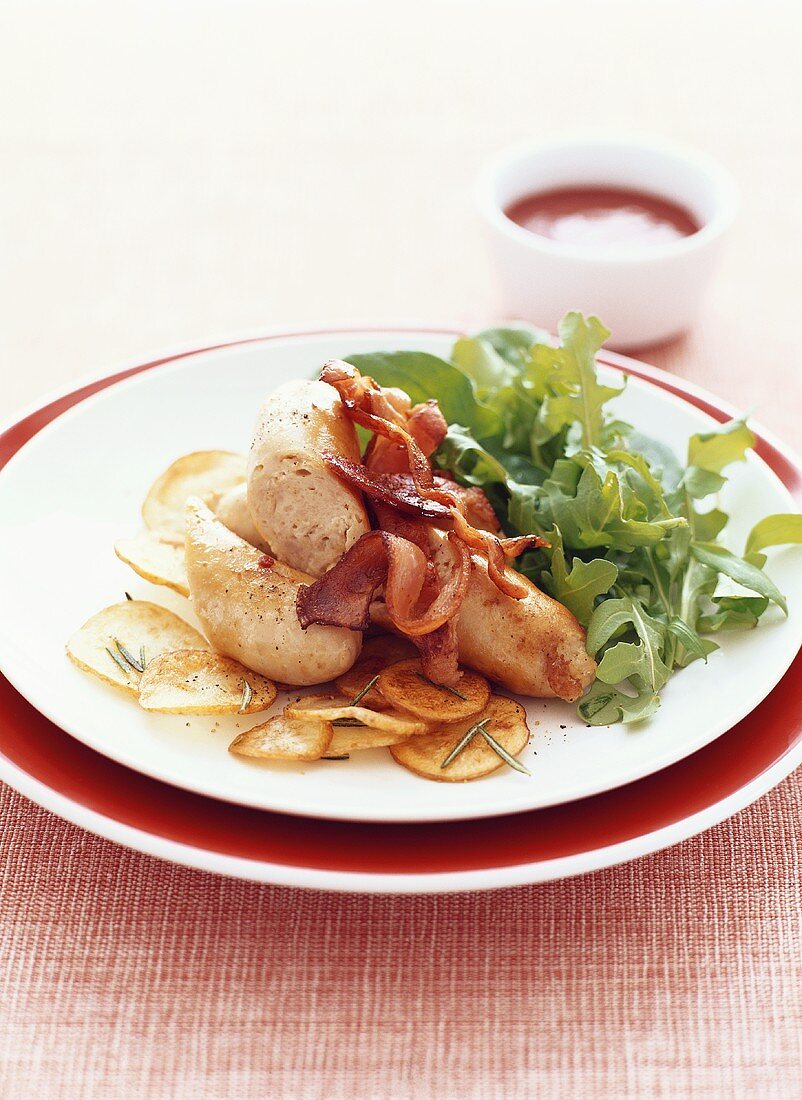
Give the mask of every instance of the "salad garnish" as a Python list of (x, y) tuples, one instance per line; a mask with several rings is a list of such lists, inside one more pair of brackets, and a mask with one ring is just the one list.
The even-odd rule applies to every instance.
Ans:
[(765, 517), (753, 528), (740, 554), (723, 543), (729, 518), (718, 499), (730, 465), (744, 461), (756, 438), (742, 417), (690, 438), (684, 463), (666, 445), (618, 418), (610, 406), (627, 385), (599, 380), (595, 357), (610, 333), (596, 317), (571, 312), (561, 321), (557, 346), (545, 334), (523, 325), (487, 330), (456, 340), (448, 360), (416, 350), (349, 355), (348, 362), (383, 385), (403, 388), (415, 403), (436, 397), (450, 429), (433, 458), (433, 466), (450, 472), (461, 484), (483, 488), (509, 538), (537, 532), (548, 544), (522, 554), (515, 567), (569, 609), (587, 630), (587, 647), (598, 663), (596, 680), (577, 705), (579, 715), (592, 726), (642, 720), (658, 710), (661, 691), (673, 673), (719, 648), (711, 636), (722, 630), (753, 628), (772, 603), (787, 613), (786, 600), (764, 569), (767, 547), (802, 542), (802, 515), (786, 514)]

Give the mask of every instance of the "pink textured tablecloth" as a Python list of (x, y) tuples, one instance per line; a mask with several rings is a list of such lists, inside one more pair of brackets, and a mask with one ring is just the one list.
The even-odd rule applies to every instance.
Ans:
[[(796, 445), (799, 437), (802, 147), (799, 124), (801, 7), (796, 3), (513, 3), (249, 3), (9, 2), (0, 11), (0, 343), (2, 416), (45, 390), (163, 347), (197, 345), (228, 334), (297, 322), (488, 320), (501, 312), (471, 207), (470, 182), (483, 158), (511, 140), (583, 126), (654, 131), (707, 149), (731, 166), (743, 189), (742, 215), (701, 321), (685, 340), (644, 357), (721, 392)], [(799, 878), (802, 777), (797, 773), (758, 803), (700, 838), (622, 867), (571, 881), (474, 896), (381, 898), (327, 895), (244, 884), (165, 864), (90, 836), (0, 785), (0, 1097), (22, 1098), (343, 1097), (770, 1098), (802, 1095), (802, 901)]]
[(2, 885), (0, 1078), (9, 1084), (2, 1096), (83, 1097), (482, 1097), (773, 1097), (798, 1096), (802, 1038), (802, 893), (798, 845), (802, 784), (797, 775), (731, 822), (663, 853), (577, 880), (477, 895), (410, 898), (336, 896), (228, 881), (118, 849), (54, 818), (4, 788), (0, 800), (4, 878)]

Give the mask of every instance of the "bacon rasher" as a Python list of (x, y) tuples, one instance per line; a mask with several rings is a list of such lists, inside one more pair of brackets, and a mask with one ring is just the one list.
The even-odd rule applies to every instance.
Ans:
[[(506, 559), (522, 553), (525, 548), (547, 545), (540, 537), (498, 538), (496, 516), (480, 489), (467, 489), (448, 479), (434, 474), (429, 460), (445, 437), (447, 424), (434, 400), (412, 407), (404, 392), (382, 386), (341, 360), (325, 364), (320, 379), (337, 389), (350, 420), (374, 433), (361, 464), (331, 453), (322, 455), (330, 468), (349, 485), (360, 490), (369, 499), (378, 528), (362, 536), (325, 575), (299, 592), (297, 607), (301, 626), (320, 624), (365, 631), (370, 624), (370, 604), (382, 586), (386, 609), (393, 626), (419, 646), (426, 674), (436, 683), (454, 684), (458, 675), (455, 621), (470, 578), (472, 553), (481, 554), (488, 562), (488, 575), (500, 591), (518, 600), (527, 596), (527, 589), (506, 570)], [(438, 569), (434, 562), (434, 539), (443, 542), (451, 563)]]

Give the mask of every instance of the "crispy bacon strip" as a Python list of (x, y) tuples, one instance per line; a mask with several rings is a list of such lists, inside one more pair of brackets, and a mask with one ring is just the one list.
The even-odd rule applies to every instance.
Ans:
[(362, 464), (330, 452), (323, 452), (322, 456), (328, 467), (351, 486), (363, 492), (371, 499), (393, 505), (406, 514), (446, 524), (450, 523), (451, 515), (450, 509), (444, 505), (421, 496), (409, 474), (397, 474), (377, 473), (368, 469)]
[[(380, 389), (375, 382), (362, 374), (350, 364), (342, 360), (333, 359), (326, 362), (321, 371), (320, 379), (336, 388), (344, 403), (353, 407), (364, 403), (370, 390), (376, 392)], [(403, 422), (403, 410), (396, 410), (399, 418), (399, 422)], [(385, 399), (392, 404), (390, 398)]]
[[(456, 683), (460, 674), (455, 612), (449, 621), (430, 633), (409, 637), (420, 652), (424, 674), (434, 683), (451, 685)], [(427, 578), (422, 587), (420, 601), (428, 603), (437, 596), (440, 586), (440, 579), (433, 560), (433, 548), (434, 529), (427, 523), (408, 517), (392, 506), (379, 502), (373, 502), (373, 512), (380, 528), (415, 543), (427, 557)]]
[(409, 540), (417, 545), (430, 561), (433, 553), (433, 527), (417, 518), (412, 518), (390, 504), (373, 500), (371, 504), (372, 511), (379, 529)]
[[(437, 449), (447, 433), (447, 424), (434, 398), (412, 408), (404, 427), (426, 457), (430, 457)], [(372, 471), (383, 473), (402, 473), (409, 474), (409, 464), (406, 447), (400, 443), (375, 433), (366, 450), (364, 458), (365, 465)]]
[(528, 549), (532, 549), (549, 548), (551, 544), (545, 539), (539, 536), (533, 535), (526, 535), (509, 538), (504, 538), (499, 540), (506, 557), (513, 558), (518, 556)]
[[(329, 452), (324, 452), (323, 457), (329, 467), (348, 484), (364, 493), (371, 501), (392, 505), (406, 515), (428, 520), (445, 531), (453, 526), (452, 509), (419, 495), (410, 473), (382, 473)], [(470, 526), (494, 534), (500, 530), (498, 519), (483, 491), (477, 487), (464, 487), (437, 474), (434, 478), (435, 487), (446, 491), (458, 501), (458, 505)], [(379, 520), (379, 526), (387, 531), (392, 529)], [(527, 548), (523, 545), (516, 555)]]
[(423, 403), (418, 404), (412, 409), (406, 424), (406, 429), (418, 445), (426, 457), (433, 455), (443, 441), (448, 431), (448, 425), (440, 409), (436, 399), (432, 398)]
[[(377, 392), (381, 399), (389, 405), (393, 415), (399, 417), (398, 422), (403, 424), (411, 413), (412, 403), (408, 394), (400, 388), (392, 387), (377, 387)], [(376, 402), (379, 398), (375, 395), (371, 401)], [(373, 409), (378, 413), (379, 409)]]
[(424, 587), (431, 577), (426, 554), (414, 542), (385, 531), (376, 530), (363, 535), (326, 574), (309, 586), (301, 586), (297, 599), (297, 610), (300, 623), (304, 629), (313, 624), (345, 627), (354, 630), (366, 630), (370, 624), (369, 608), (375, 592), (384, 584), (387, 610), (395, 626), (410, 638), (434, 632), (454, 617), (462, 601), (470, 574), (470, 554), (462, 542), (450, 535), (449, 547), (452, 557), (452, 569), (446, 581), (440, 584), (421, 608), (420, 600)]
[(430, 463), (418, 444), (404, 428), (397, 424), (356, 407), (352, 408), (345, 402), (350, 418), (361, 426), (402, 446), (406, 452), (406, 458), (410, 473), (418, 490), (422, 495), (448, 505), (452, 502), (448, 494), (435, 489)]
[(471, 526), (495, 534), (501, 531), (501, 525), (495, 512), (483, 489), (477, 486), (463, 486), (456, 482), (449, 471), (441, 470), (434, 470), (435, 485), (446, 489), (456, 497), (463, 514)]
[(378, 501), (372, 501), (372, 511), (378, 528), (414, 543), (423, 553), (427, 560), (427, 573), (419, 598), (422, 606), (428, 606), (436, 597), (440, 588), (440, 582), (433, 558), (433, 528), (420, 520), (411, 518), (392, 506)]
[(454, 533), (467, 545), (486, 556), (488, 563), (488, 574), (499, 590), (516, 599), (525, 598), (529, 589), (512, 574), (506, 571), (506, 558), (519, 556), (526, 548), (537, 548), (550, 545), (539, 536), (523, 536), (507, 539), (501, 539), (486, 531), (475, 530), (457, 510), (452, 515)]
[(458, 643), (456, 629), (456, 619), (452, 618), (437, 630), (431, 633), (410, 639), (420, 652), (424, 674), (434, 683), (449, 686), (456, 685), (460, 676)]
[[(374, 443), (370, 461), (378, 468), (385, 463), (398, 464), (403, 450), (415, 493), (397, 483), (391, 487), (387, 479), (401, 474), (385, 474), (372, 470), (370, 477), (355, 463), (347, 470), (341, 465), (342, 474), (373, 498), (451, 528), (458, 541), (485, 556), (488, 562), (488, 574), (499, 590), (515, 599), (525, 598), (529, 589), (506, 570), (506, 555), (514, 556), (528, 546), (545, 545), (537, 536), (502, 541), (490, 531), (477, 529), (466, 519), (467, 501), (444, 479), (435, 480), (428, 457), (440, 442), (445, 421), (434, 416), (434, 405), (420, 406), (419, 440), (413, 436), (410, 424), (412, 414), (406, 417), (374, 380), (363, 376), (349, 364), (339, 361), (330, 361), (324, 367), (320, 378), (337, 388), (351, 420), (374, 432), (379, 442)], [(442, 512), (436, 517), (427, 507), (426, 502), (440, 506), (449, 513), (450, 521), (446, 526)], [(326, 456), (330, 465), (334, 456)]]
[(452, 619), (458, 611), (463, 599), (470, 575), (471, 567), (470, 552), (463, 542), (452, 533), (447, 536), (447, 544), (451, 557), (451, 572), (445, 581), (441, 581), (438, 593), (422, 614), (405, 616), (401, 612), (391, 589), (389, 574), (385, 597), (388, 611), (396, 627), (411, 638), (433, 633)]
[(351, 365), (339, 360), (332, 360), (325, 364), (321, 373), (321, 380), (336, 388), (351, 419), (363, 427), (401, 446), (406, 450), (409, 469), (419, 493), (446, 505), (453, 503), (447, 495), (433, 489), (433, 475), (426, 455), (407, 429), (407, 419), (382, 395), (382, 389), (373, 379), (363, 376)]
[(299, 621), (303, 629), (314, 624), (336, 626), (365, 631), (370, 625), (369, 607), (375, 591), (386, 583), (392, 590), (396, 610), (407, 615), (418, 600), (427, 572), (427, 557), (414, 543), (379, 530), (364, 534), (340, 559), (331, 569), (311, 585), (299, 587), (296, 604)]

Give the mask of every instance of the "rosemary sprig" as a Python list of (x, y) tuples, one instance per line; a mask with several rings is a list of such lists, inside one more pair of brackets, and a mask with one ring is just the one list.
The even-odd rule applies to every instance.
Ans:
[(512, 768), (517, 771), (531, 777), (531, 772), (514, 757), (483, 727), (481, 732), (487, 743), (500, 758)]
[(479, 732), (483, 732), (484, 723), (489, 719), (483, 719), (470, 727), (447, 756), (440, 766), (441, 769), (446, 768), (467, 746)]
[(365, 727), (365, 723), (356, 720), (351, 718), (340, 718), (332, 721), (332, 726), (337, 728), (350, 727)]
[(113, 639), (116, 648), (123, 659), (133, 670), (141, 674), (144, 672), (144, 664), (137, 660), (123, 644), (118, 639)]
[(147, 663), (145, 655), (145, 647), (143, 643), (140, 648), (140, 662), (144, 670)]
[(379, 674), (376, 674), (369, 680), (359, 692), (355, 695), (350, 704), (352, 706), (356, 706), (376, 684), (379, 678)]
[(440, 690), (446, 691), (459, 698), (464, 701), (469, 702), (468, 697), (453, 687), (446, 685), (435, 684), (421, 672), (416, 672), (416, 676), (424, 682)]
[(253, 694), (252, 688), (247, 680), (243, 678), (243, 683), (242, 696), (238, 712), (240, 714), (245, 713), (252, 700)]
[(349, 754), (344, 754), (342, 755), (333, 755), (325, 756), (321, 757), (322, 760), (333, 761), (339, 761), (351, 759)]
[(119, 656), (109, 647), (104, 647), (107, 653), (124, 674), (127, 680), (130, 680), (130, 670)]
[(128, 591), (125, 591), (124, 594), (127, 601), (133, 601), (133, 597), (131, 595)]
[(439, 768), (444, 769), (464, 750), (477, 734), (481, 734), (490, 748), (509, 766), (520, 773), (531, 776), (531, 772), (506, 750), (487, 730), (486, 724), (490, 719), (484, 718), (470, 727), (441, 764)]

